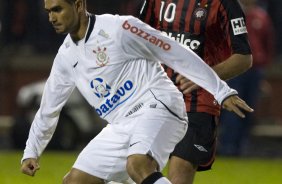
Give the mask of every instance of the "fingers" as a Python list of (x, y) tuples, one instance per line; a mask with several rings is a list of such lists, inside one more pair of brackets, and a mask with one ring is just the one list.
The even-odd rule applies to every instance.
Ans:
[(233, 105), (231, 109), (230, 107), (230, 111), (233, 112), (239, 116), (239, 117), (244, 118), (245, 118), (245, 114), (235, 105)]
[(36, 171), (40, 169), (39, 165), (35, 159), (28, 159), (24, 161), (21, 168), (21, 172), (30, 176), (34, 176), (36, 172)]
[(248, 104), (245, 104), (247, 103), (238, 97), (236, 98), (238, 98), (237, 101), (236, 105), (245, 111), (249, 112), (253, 112), (254, 111), (250, 106), (249, 108)]
[(192, 85), (187, 87), (183, 87), (183, 89), (181, 89), (183, 94), (185, 95), (190, 93), (195, 90), (199, 88), (200, 87), (195, 84)]
[(192, 92), (194, 90), (199, 88), (200, 87), (188, 79), (179, 74), (178, 74), (176, 78), (176, 84), (179, 84), (179, 88), (183, 93), (184, 94), (188, 94)]
[(178, 74), (175, 80), (176, 84), (180, 84), (184, 79), (185, 81), (185, 77), (181, 76), (183, 75)]
[(227, 109), (229, 111), (233, 112), (242, 118), (246, 117), (245, 116), (245, 114), (240, 110), (243, 110), (247, 112), (253, 112), (254, 110), (247, 105), (245, 101), (244, 101), (240, 98), (237, 96), (231, 96), (227, 98), (223, 103), (223, 108)]

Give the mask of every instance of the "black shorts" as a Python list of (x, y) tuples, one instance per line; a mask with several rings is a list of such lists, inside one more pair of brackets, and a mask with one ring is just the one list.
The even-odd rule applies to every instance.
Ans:
[(171, 156), (176, 156), (188, 161), (194, 165), (198, 166), (198, 171), (210, 170), (215, 158), (216, 147), (217, 137), (217, 133), (218, 117), (211, 115), (207, 113), (193, 112), (195, 113), (187, 113), (188, 115), (189, 124), (187, 132), (185, 136), (176, 146)]

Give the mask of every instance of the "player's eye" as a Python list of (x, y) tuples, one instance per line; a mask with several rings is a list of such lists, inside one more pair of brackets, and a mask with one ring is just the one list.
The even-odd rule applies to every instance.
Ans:
[(52, 11), (57, 13), (63, 10), (62, 9), (61, 7), (54, 7), (52, 10)]
[(54, 13), (58, 13), (62, 11), (62, 7), (58, 6), (54, 7), (53, 7), (49, 9), (45, 9), (45, 10), (48, 14), (52, 12)]

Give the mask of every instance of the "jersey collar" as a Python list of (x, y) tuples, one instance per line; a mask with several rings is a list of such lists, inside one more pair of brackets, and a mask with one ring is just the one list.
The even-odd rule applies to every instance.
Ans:
[(89, 21), (90, 21), (89, 25), (85, 39), (85, 44), (87, 42), (89, 38), (94, 27), (95, 21), (95, 15), (91, 14), (89, 14)]

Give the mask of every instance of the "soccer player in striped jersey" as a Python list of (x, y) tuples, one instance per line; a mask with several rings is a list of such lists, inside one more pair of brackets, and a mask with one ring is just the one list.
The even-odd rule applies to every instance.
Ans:
[[(252, 64), (252, 59), (251, 50), (248, 41), (244, 15), (240, 6), (237, 0), (145, 0), (141, 11), (140, 18), (151, 26), (160, 30), (166, 35), (177, 41), (186, 47), (191, 49), (205, 61), (208, 65), (212, 67), (222, 80), (227, 80), (233, 78), (249, 69)], [(189, 128), (184, 138), (176, 147), (170, 158), (168, 175), (173, 184), (192, 184), (196, 171), (209, 170), (214, 162), (216, 149), (218, 120), (220, 113), (220, 107), (211, 94), (176, 72), (168, 66), (164, 66), (168, 75), (184, 94), (189, 122)]]
[[(265, 69), (272, 63), (275, 50), (275, 33), (271, 19), (268, 14), (267, 11), (258, 5), (258, 0), (240, 0), (241, 5), (246, 17), (246, 26), (248, 30), (250, 45), (252, 49), (253, 61), (252, 68), (243, 74), (235, 78), (228, 81), (228, 85), (236, 89), (240, 94), (244, 96), (244, 100), (251, 106), (255, 107), (261, 94), (261, 84), (268, 84), (265, 80)], [(242, 156), (245, 154), (245, 150), (248, 146), (250, 142), (249, 138), (250, 131), (255, 120), (254, 114), (248, 114), (245, 119), (241, 119), (236, 116), (223, 110), (221, 114), (221, 119), (222, 125), (220, 126), (219, 137), (219, 142), (218, 153), (223, 156)], [(232, 134), (228, 131), (232, 128)]]

